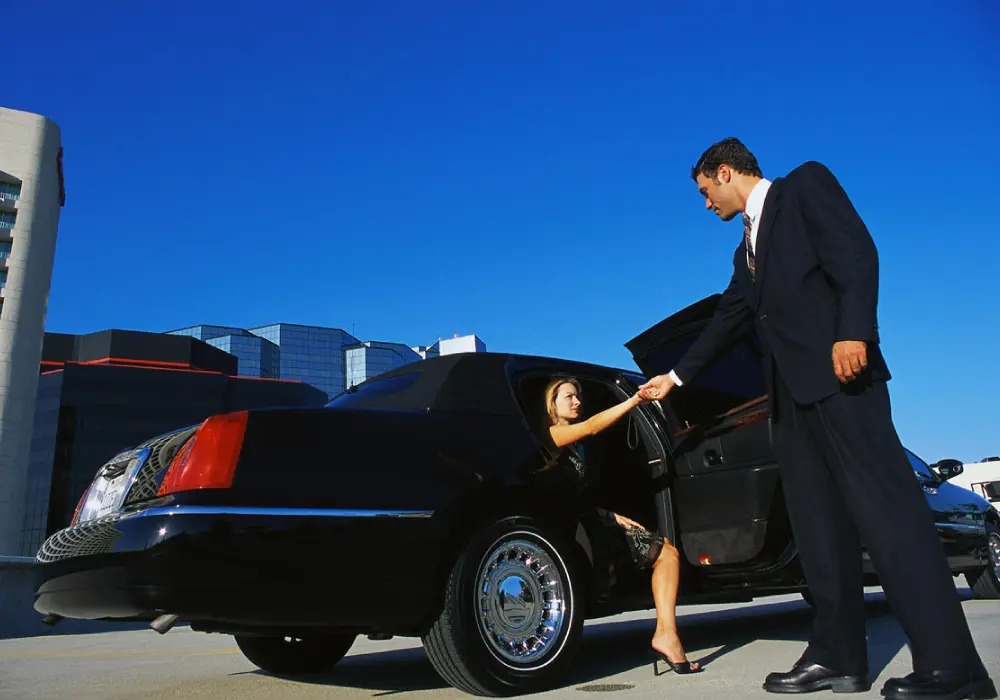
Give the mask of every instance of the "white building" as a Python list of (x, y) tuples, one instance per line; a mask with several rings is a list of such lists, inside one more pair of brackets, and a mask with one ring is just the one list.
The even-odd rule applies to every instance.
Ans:
[(0, 555), (19, 554), (24, 509), (30, 484), (26, 483), (42, 346), (61, 206), (65, 203), (60, 129), (53, 121), (35, 114), (0, 108)]
[(469, 352), (486, 352), (486, 345), (479, 337), (473, 334), (461, 336), (456, 334), (450, 339), (440, 339), (431, 346), (416, 346), (411, 349), (424, 360), (431, 357)]
[(949, 480), (949, 483), (968, 489), (982, 496), (1000, 508), (1000, 458), (992, 457), (979, 462), (965, 463), (963, 467), (963, 473)]

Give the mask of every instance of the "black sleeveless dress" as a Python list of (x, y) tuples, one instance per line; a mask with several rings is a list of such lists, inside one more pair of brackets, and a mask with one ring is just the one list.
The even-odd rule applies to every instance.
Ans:
[(610, 513), (605, 517), (601, 517), (593, 500), (586, 465), (580, 452), (574, 444), (563, 448), (556, 461), (565, 473), (575, 482), (580, 519), (591, 541), (595, 556), (610, 563), (629, 563), (641, 569), (650, 568), (658, 558), (663, 546), (663, 538), (653, 531), (619, 525)]

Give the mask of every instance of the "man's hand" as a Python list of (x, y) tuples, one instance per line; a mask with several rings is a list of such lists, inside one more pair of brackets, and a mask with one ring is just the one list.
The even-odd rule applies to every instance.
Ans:
[(833, 368), (838, 379), (845, 384), (855, 379), (867, 366), (867, 347), (864, 341), (840, 341), (833, 344), (832, 353)]
[(639, 388), (639, 394), (649, 400), (659, 400), (665, 398), (670, 391), (675, 385), (668, 374), (664, 374), (653, 378)]
[(627, 528), (634, 528), (642, 530), (646, 530), (643, 526), (637, 522), (625, 516), (614, 513), (614, 517), (618, 525)]

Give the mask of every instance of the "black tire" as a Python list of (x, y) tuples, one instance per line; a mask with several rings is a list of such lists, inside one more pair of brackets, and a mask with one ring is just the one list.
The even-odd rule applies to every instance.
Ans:
[[(427, 656), (445, 682), (471, 695), (498, 696), (534, 692), (551, 687), (571, 663), (581, 638), (584, 615), (584, 580), (575, 545), (528, 517), (507, 517), (477, 532), (459, 556), (447, 580), (442, 612), (422, 640)], [(511, 643), (501, 648), (496, 630), (509, 630)]]
[(1000, 599), (1000, 528), (990, 522), (986, 522), (986, 530), (990, 561), (987, 566), (975, 573), (967, 573), (966, 578), (972, 590), (973, 597), (977, 599)]
[(322, 638), (305, 639), (235, 635), (235, 640), (241, 651), (248, 660), (263, 670), (276, 675), (293, 675), (322, 673), (330, 670), (347, 654), (356, 639), (356, 634)]

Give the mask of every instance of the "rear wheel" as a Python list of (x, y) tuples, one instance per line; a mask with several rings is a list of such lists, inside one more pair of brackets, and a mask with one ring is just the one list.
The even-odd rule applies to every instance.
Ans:
[(538, 691), (548, 687), (569, 666), (583, 631), (582, 581), (576, 563), (574, 546), (528, 517), (508, 517), (482, 530), (461, 553), (449, 577), (442, 612), (422, 640), (429, 660), (444, 680), (456, 688), (475, 695), (494, 696)]
[(976, 573), (967, 573), (966, 577), (975, 598), (982, 599), (1000, 599), (1000, 529), (992, 523), (987, 523), (986, 526), (989, 561), (988, 565)]
[(266, 637), (235, 635), (235, 641), (246, 658), (261, 669), (276, 675), (290, 675), (320, 673), (330, 670), (344, 657), (354, 643), (356, 635), (344, 635), (325, 638), (305, 639), (286, 637)]

